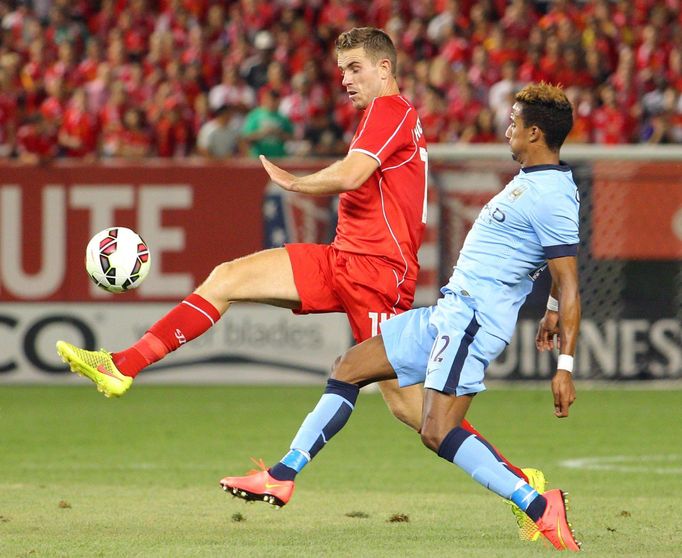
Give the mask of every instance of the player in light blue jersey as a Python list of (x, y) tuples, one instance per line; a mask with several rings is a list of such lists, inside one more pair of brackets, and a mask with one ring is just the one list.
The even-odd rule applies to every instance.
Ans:
[(577, 271), (578, 223), (579, 199), (569, 168), (559, 158), (559, 150), (572, 126), (572, 108), (561, 88), (543, 83), (527, 85), (516, 96), (507, 133), (513, 158), (522, 165), (519, 174), (484, 207), (468, 235), (448, 284), (442, 290), (443, 296), (434, 306), (411, 310), (382, 323), (382, 333), (350, 349), (336, 362), (323, 397), (303, 422), (284, 459), (269, 469), (243, 477), (227, 477), (220, 482), (224, 489), (246, 500), (257, 499), (284, 506), (293, 492), (295, 476), (346, 423), (354, 407), (360, 387), (376, 381), (397, 378), (401, 386), (425, 384), (421, 436), (423, 443), (443, 458), (461, 467), (482, 485), (517, 505), (532, 523), (558, 550), (580, 550), (566, 517), (565, 494), (557, 488), (541, 494), (509, 470), (489, 444), (460, 427), (475, 395), (484, 390), (484, 374), (490, 362), (498, 356), (510, 341), (521, 306), (532, 288), (533, 280), (547, 266), (553, 280), (546, 310), (538, 329), (536, 344), (539, 351), (554, 349), (554, 337), (558, 334), (560, 354), (551, 384), (556, 417), (567, 417), (576, 394), (571, 374), (581, 315)]

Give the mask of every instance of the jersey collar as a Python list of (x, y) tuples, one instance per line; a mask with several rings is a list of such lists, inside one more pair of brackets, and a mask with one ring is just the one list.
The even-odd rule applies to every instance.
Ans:
[(555, 170), (563, 172), (567, 172), (571, 170), (569, 166), (562, 160), (559, 165), (549, 164), (543, 164), (522, 168), (521, 171), (525, 173), (537, 172), (540, 171)]

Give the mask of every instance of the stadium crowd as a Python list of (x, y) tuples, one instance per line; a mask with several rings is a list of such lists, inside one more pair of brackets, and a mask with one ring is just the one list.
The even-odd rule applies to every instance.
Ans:
[(246, 154), (335, 156), (343, 153), (359, 118), (342, 90), (333, 47), (338, 33), (355, 26), (375, 25), (388, 31), (400, 52), (398, 67), (402, 92), (418, 109), (428, 142), (503, 142), (513, 96), (526, 82), (543, 80), (564, 85), (575, 109), (575, 126), (567, 141), (602, 144), (633, 143), (682, 143), (682, 0), (556, 0), (545, 2), (522, 0), (375, 0), (371, 2), (352, 0), (98, 0), (0, 0), (0, 155), (34, 163), (55, 157), (181, 157), (197, 154), (217, 158)]

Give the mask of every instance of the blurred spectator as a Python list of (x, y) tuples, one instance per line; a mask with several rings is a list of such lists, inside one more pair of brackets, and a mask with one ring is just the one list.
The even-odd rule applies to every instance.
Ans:
[(301, 72), (293, 76), (291, 83), (291, 93), (285, 96), (282, 100), (279, 106), (280, 112), (290, 120), (294, 127), (294, 139), (299, 140), (303, 138), (305, 126), (311, 117), (314, 110), (321, 107), (316, 107), (311, 100), (310, 91), (310, 85), (305, 74)]
[(17, 136), (17, 153), (20, 162), (31, 164), (41, 164), (52, 160), (57, 154), (57, 130), (54, 124), (46, 119), (40, 112), (36, 112), (29, 118), (28, 122), (24, 124), (18, 129)]
[(183, 115), (182, 107), (177, 100), (170, 98), (163, 104), (163, 110), (154, 125), (155, 138), (156, 142), (156, 155), (167, 158), (176, 157), (183, 157), (189, 154), (191, 147), (190, 127)]
[(199, 132), (201, 128), (211, 117), (211, 111), (208, 102), (208, 97), (205, 93), (201, 93), (196, 96), (192, 109), (191, 133), (194, 137), (198, 137)]
[(446, 121), (442, 117), (444, 111), (446, 107), (445, 96), (442, 90), (432, 84), (427, 87), (423, 105), (419, 111), (419, 117), (427, 143), (437, 143), (443, 141), (446, 127)]
[(592, 140), (592, 134), (593, 128), (592, 121), (593, 113), (595, 106), (594, 94), (592, 88), (582, 88), (575, 86), (571, 86), (566, 89), (567, 96), (573, 107), (573, 127), (566, 139), (566, 143), (590, 143)]
[(10, 76), (7, 70), (0, 66), (0, 157), (7, 157), (11, 155), (14, 150), (16, 138), (16, 130), (18, 107), (18, 95), (11, 82)]
[(214, 111), (213, 118), (209, 120), (203, 125), (199, 131), (197, 139), (197, 152), (201, 155), (213, 159), (226, 159), (236, 154), (240, 135), (240, 129), (239, 124), (234, 118), (234, 112), (233, 108), (227, 105), (223, 105)]
[[(508, 121), (508, 107), (514, 87), (509, 87), (508, 69), (516, 66), (514, 81), (522, 83), (544, 80), (575, 88), (576, 126), (568, 141), (629, 142), (681, 142), (679, 96), (682, 86), (682, 28), (679, 0), (585, 0), (579, 3), (568, 0), (442, 0), (425, 2), (337, 0), (322, 2), (247, 0), (220, 3), (203, 0), (102, 0), (95, 2), (58, 0), (0, 1), (0, 69), (7, 77), (0, 77), (0, 154), (17, 155), (18, 128), (40, 111), (57, 127), (65, 126), (66, 102), (79, 87), (85, 91), (87, 110), (100, 123), (97, 142), (105, 156), (111, 156), (110, 140), (122, 132), (128, 109), (137, 108), (150, 136), (149, 155), (182, 156), (192, 152), (197, 135), (211, 111), (225, 104), (233, 106), (236, 118), (254, 109), (264, 88), (279, 92), (282, 111), (293, 121), (296, 140), (305, 151), (311, 121), (323, 122), (322, 114), (330, 115), (331, 138), (340, 130), (348, 143), (359, 118), (344, 95), (329, 86), (340, 78), (333, 57), (327, 57), (339, 32), (356, 25), (382, 26), (400, 47), (398, 75), (403, 93), (417, 106), (430, 137), (448, 141), (487, 141), (488, 110), (492, 111), (499, 141)], [(451, 111), (433, 111), (434, 94), (427, 86), (437, 87)], [(79, 150), (63, 146), (65, 156), (80, 157)], [(669, 84), (660, 91), (656, 83), (663, 78)]]
[(58, 132), (58, 141), (64, 155), (70, 157), (82, 157), (91, 159), (95, 158), (97, 152), (98, 132), (98, 120), (87, 110), (85, 91), (81, 88), (77, 88), (70, 99), (64, 112), (63, 119)]
[(98, 75), (98, 69), (103, 60), (101, 45), (99, 41), (96, 37), (90, 37), (87, 41), (85, 55), (78, 63), (75, 73), (77, 83), (81, 84), (89, 82), (96, 79)]
[(41, 102), (39, 110), (43, 116), (53, 124), (57, 129), (61, 124), (66, 104), (66, 94), (63, 79), (57, 76), (46, 82), (45, 87), (48, 96)]
[(661, 114), (666, 109), (665, 102), (666, 92), (668, 88), (668, 84), (666, 79), (660, 75), (655, 78), (655, 85), (654, 89), (644, 94), (641, 101), (643, 112), (643, 116), (647, 118)]
[(317, 157), (322, 157), (335, 158), (346, 154), (348, 146), (343, 136), (343, 131), (334, 120), (331, 114), (323, 108), (314, 107), (310, 119), (306, 124), (304, 131), (303, 138), (304, 149), (296, 155), (307, 155)]
[(224, 105), (229, 105), (233, 107), (244, 114), (256, 106), (256, 97), (253, 91), (239, 75), (237, 67), (233, 65), (226, 64), (223, 68), (222, 81), (218, 84), (212, 87), (209, 92), (209, 106), (212, 111)]
[(640, 131), (640, 139), (644, 142), (657, 144), (674, 142), (674, 126), (679, 94), (674, 88), (670, 87), (664, 78), (659, 76), (656, 82), (656, 89), (644, 95), (642, 101), (643, 111), (645, 118)]
[(121, 126), (123, 114), (125, 110), (127, 101), (124, 84), (120, 79), (111, 84), (109, 96), (99, 113), (99, 117), (101, 128), (106, 132), (112, 130)]
[[(460, 84), (457, 97), (451, 101), (447, 107), (447, 111), (452, 138), (455, 134), (458, 138), (462, 129), (471, 125), (475, 122), (477, 115), (484, 106), (481, 100), (476, 97), (476, 92), (471, 84), (465, 82)], [(508, 119), (509, 113), (506, 114)]]
[(621, 110), (616, 101), (616, 95), (614, 89), (610, 85), (606, 84), (600, 88), (600, 95), (601, 105), (594, 110), (592, 121), (594, 133), (594, 141), (599, 144), (614, 144), (623, 143), (624, 138), (629, 141), (632, 135), (630, 123), (628, 118)]
[(500, 137), (496, 131), (494, 123), (493, 112), (488, 108), (483, 108), (477, 115), (474, 123), (470, 124), (463, 129), (461, 134), (460, 141), (464, 143), (493, 143), (499, 141)]
[(262, 94), (260, 105), (247, 114), (242, 130), (242, 137), (249, 145), (249, 153), (254, 156), (264, 155), (268, 157), (282, 157), (286, 155), (285, 142), (293, 136), (293, 125), (291, 121), (278, 111), (279, 97), (278, 91), (265, 89)]
[(672, 109), (670, 135), (671, 142), (682, 143), (682, 91), (676, 88), (673, 90), (676, 94), (676, 98), (672, 100)]
[(514, 60), (509, 60), (502, 65), (502, 74), (500, 80), (491, 85), (488, 95), (488, 105), (492, 111), (493, 119), (497, 137), (502, 138), (509, 123), (509, 117), (514, 100), (514, 95), (526, 84), (518, 78), (518, 65)]
[(21, 69), (20, 74), (21, 85), (24, 92), (26, 109), (30, 113), (36, 110), (39, 106), (45, 94), (44, 90), (45, 42), (40, 39), (30, 44), (28, 52), (28, 60)]
[(270, 31), (262, 30), (256, 33), (253, 42), (256, 52), (244, 61), (241, 67), (241, 72), (249, 86), (256, 90), (258, 90), (268, 82), (268, 68), (273, 59), (275, 47), (274, 39)]
[(116, 127), (108, 133), (107, 140), (106, 151), (109, 156), (133, 159), (146, 157), (150, 155), (152, 151), (152, 146), (148, 131), (145, 126), (143, 113), (136, 108), (130, 108), (125, 111), (121, 125)]

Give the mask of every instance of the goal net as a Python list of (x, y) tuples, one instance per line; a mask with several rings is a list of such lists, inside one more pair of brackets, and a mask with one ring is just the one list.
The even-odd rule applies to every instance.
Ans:
[[(682, 377), (682, 165), (682, 154), (679, 149), (644, 146), (601, 148), (594, 146), (565, 146), (561, 158), (571, 166), (581, 196), (579, 268), (583, 316), (575, 370), (575, 377), (601, 379), (645, 379)], [(423, 269), (416, 304), (431, 304), (438, 295), (438, 289), (449, 277), (465, 236), (483, 205), (518, 172), (518, 165), (511, 160), (507, 146), (438, 146), (430, 146), (431, 182), (429, 228), (420, 257)], [(555, 368), (555, 355), (537, 352), (534, 345), (537, 322), (543, 314), (550, 283), (547, 271), (536, 282), (533, 292), (522, 309), (514, 338), (505, 352), (490, 368), (489, 377), (538, 379), (549, 377)]]

